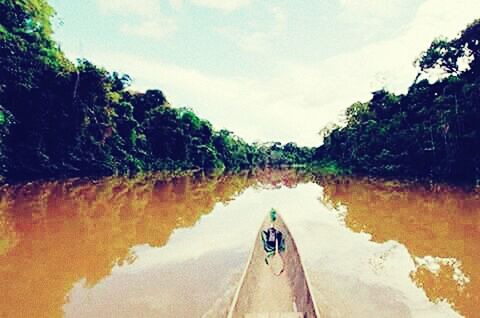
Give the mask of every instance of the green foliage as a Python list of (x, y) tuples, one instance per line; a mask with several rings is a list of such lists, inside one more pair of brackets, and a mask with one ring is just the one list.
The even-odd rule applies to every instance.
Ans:
[(322, 160), (320, 161), (315, 161), (308, 165), (306, 171), (310, 172), (317, 176), (341, 176), (350, 174), (351, 172), (350, 170), (339, 166), (338, 162), (331, 160)]
[(4, 108), (0, 104), (0, 181), (4, 181), (3, 180), (8, 170), (8, 149), (5, 144), (5, 139), (9, 136), (11, 126), (14, 124), (14, 119), (12, 114), (8, 110)]
[(313, 150), (289, 144), (273, 150), (268, 147), (251, 145), (227, 130), (215, 131), (209, 122), (198, 117), (190, 108), (171, 108), (161, 90), (148, 90), (144, 93), (127, 91), (131, 81), (129, 76), (105, 70), (84, 59), (74, 64), (68, 61), (52, 38), (50, 19), (55, 13), (45, 0), (0, 0), (0, 178), (25, 179), (66, 176), (100, 176), (118, 174), (131, 174), (154, 170), (178, 171), (188, 169), (200, 169), (217, 171), (245, 169), (262, 165), (289, 164), (306, 161), (311, 155)]
[(314, 156), (316, 160), (334, 161), (344, 167), (348, 167), (357, 173), (382, 176), (411, 177), (448, 180), (462, 182), (478, 182), (480, 178), (480, 49), (480, 20), (476, 20), (454, 40), (436, 39), (428, 50), (422, 54), (417, 62), (420, 68), (419, 78), (433, 69), (443, 69), (444, 77), (433, 83), (423, 80), (414, 83), (405, 95), (395, 95), (383, 90), (374, 92), (371, 100), (366, 103), (355, 103), (346, 110), (346, 126), (335, 128), (327, 132), (323, 145), (318, 148)]
[(450, 41), (443, 39), (437, 39), (433, 41), (429, 49), (423, 53), (421, 55), (417, 62), (422, 72), (427, 72), (432, 69), (439, 68), (443, 70), (448, 75), (459, 75), (462, 73), (461, 64), (469, 60), (469, 70), (462, 75), (472, 79), (478, 76), (480, 64), (480, 43), (479, 39), (480, 29), (480, 18), (471, 24), (456, 38)]
[(442, 38), (438, 38), (433, 41), (431, 45), (420, 57), (416, 62), (419, 66), (422, 71), (425, 71), (431, 69), (438, 68), (442, 69), (446, 72), (456, 74), (458, 71), (458, 66), (457, 61), (459, 57), (459, 50), (450, 44), (449, 40)]

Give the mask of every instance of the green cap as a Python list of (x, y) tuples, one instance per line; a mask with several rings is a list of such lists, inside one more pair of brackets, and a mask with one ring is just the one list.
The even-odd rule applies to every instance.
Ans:
[(276, 221), (277, 217), (277, 213), (275, 209), (272, 208), (270, 211), (270, 217), (272, 222)]

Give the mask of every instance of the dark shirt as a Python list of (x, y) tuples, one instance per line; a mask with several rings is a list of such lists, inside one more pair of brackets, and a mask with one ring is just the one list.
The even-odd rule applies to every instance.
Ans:
[(262, 239), (264, 244), (264, 248), (266, 252), (274, 252), (276, 243), (278, 240), (278, 248), (281, 252), (285, 249), (285, 245), (282, 233), (273, 227), (271, 227), (266, 230), (262, 231)]

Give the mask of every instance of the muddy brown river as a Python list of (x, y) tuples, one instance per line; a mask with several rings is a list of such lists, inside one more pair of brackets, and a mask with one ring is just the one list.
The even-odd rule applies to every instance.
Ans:
[(157, 176), (141, 177), (132, 179), (115, 177), (96, 181), (78, 179), (53, 182), (39, 182), (3, 187), (0, 191), (0, 317), (224, 317), (262, 220), (272, 207), (279, 211), (292, 232), (312, 282), (317, 303), (324, 317), (480, 317), (480, 197), (478, 193), (445, 186), (428, 187), (358, 178), (321, 179), (290, 170), (267, 171), (214, 177), (196, 176), (166, 180)]

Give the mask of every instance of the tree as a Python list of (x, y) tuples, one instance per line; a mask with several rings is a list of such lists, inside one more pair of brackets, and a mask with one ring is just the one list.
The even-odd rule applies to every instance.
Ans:
[[(480, 110), (478, 101), (480, 100), (480, 20), (477, 20), (460, 33), (458, 37), (452, 40), (440, 39), (434, 40), (428, 50), (422, 53), (417, 63), (421, 71), (405, 95), (395, 95), (383, 89), (375, 92), (367, 103), (355, 103), (346, 110), (347, 126), (327, 129), (323, 145), (318, 148), (314, 157), (318, 160), (332, 160), (355, 172), (373, 175), (437, 179), (471, 183), (480, 180)], [(432, 83), (424, 79), (418, 81), (419, 77), (435, 69), (441, 69), (445, 74)]]

